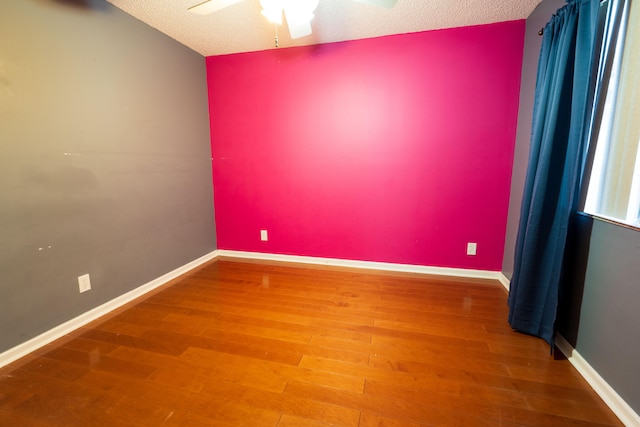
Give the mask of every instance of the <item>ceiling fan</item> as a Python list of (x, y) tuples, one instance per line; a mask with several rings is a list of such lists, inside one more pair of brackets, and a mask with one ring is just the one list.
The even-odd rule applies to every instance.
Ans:
[[(287, 22), (291, 38), (294, 39), (306, 36), (312, 33), (310, 22), (313, 17), (313, 13), (318, 5), (319, 0), (259, 0), (263, 9), (261, 13), (271, 22), (281, 25), (283, 11)], [(244, 0), (206, 0), (187, 9), (193, 13), (203, 15), (214, 13), (227, 7), (243, 1)], [(359, 2), (388, 8), (392, 8), (398, 0), (352, 0)]]

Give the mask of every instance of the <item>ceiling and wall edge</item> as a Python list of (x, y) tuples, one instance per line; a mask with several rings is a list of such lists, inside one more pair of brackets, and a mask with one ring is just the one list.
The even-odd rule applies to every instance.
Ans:
[[(433, 30), (477, 25), (526, 19), (542, 0), (467, 0), (463, 1), (445, 0), (399, 0), (393, 9), (378, 7), (351, 0), (321, 0), (311, 23), (313, 34), (293, 41), (283, 26), (278, 31), (279, 47), (288, 47), (319, 44)], [(275, 49), (276, 28), (260, 12), (261, 8), (258, 0), (246, 0), (205, 16), (189, 13), (188, 8), (202, 2), (202, 0), (106, 0), (110, 3), (204, 56), (208, 56)]]

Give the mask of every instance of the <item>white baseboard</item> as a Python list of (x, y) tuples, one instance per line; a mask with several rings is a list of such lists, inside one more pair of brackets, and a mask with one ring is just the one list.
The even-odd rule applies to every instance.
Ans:
[(215, 250), (207, 254), (147, 283), (86, 312), (35, 337), (0, 354), (0, 367), (7, 365), (48, 344), (132, 301), (201, 265), (213, 259), (218, 256), (218, 251)]
[(267, 253), (247, 252), (227, 250), (218, 250), (218, 255), (233, 258), (286, 262), (306, 264), (321, 265), (388, 271), (406, 273), (414, 273), (421, 274), (483, 279), (500, 280), (501, 272), (481, 270), (425, 266), (404, 264), (350, 260), (331, 258), (325, 258), (305, 256), (284, 255)]
[(640, 417), (626, 402), (590, 365), (573, 347), (565, 338), (558, 334), (555, 341), (557, 348), (566, 356), (569, 361), (610, 408), (625, 426), (640, 426)]
[(499, 273), (499, 277), (498, 279), (505, 289), (508, 291), (510, 290), (510, 279), (505, 276), (502, 272)]

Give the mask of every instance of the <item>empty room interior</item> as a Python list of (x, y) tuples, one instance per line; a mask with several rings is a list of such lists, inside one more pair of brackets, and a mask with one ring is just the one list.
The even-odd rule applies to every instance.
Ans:
[(0, 425), (5, 426), (513, 426), (640, 426), (640, 309), (640, 229), (580, 212), (572, 218), (551, 342), (510, 326), (510, 292), (520, 269), (517, 259), (530, 157), (539, 58), (548, 23), (566, 1), (319, 0), (309, 35), (293, 38), (294, 24), (271, 25), (260, 12), (267, 1), (241, 0), (205, 16), (189, 12), (198, 0), (128, 2), (123, 0), (20, 0), (0, 4)]

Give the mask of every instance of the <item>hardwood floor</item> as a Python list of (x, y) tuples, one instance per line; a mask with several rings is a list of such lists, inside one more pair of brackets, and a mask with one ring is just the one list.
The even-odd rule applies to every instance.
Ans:
[(594, 426), (622, 425), (566, 359), (555, 360), (542, 340), (512, 332), (507, 323), (507, 293), (498, 282), (370, 272), (358, 270), (220, 260), (202, 267), (143, 298), (9, 366), (0, 369), (0, 426), (277, 426), (282, 427), (361, 426)]

